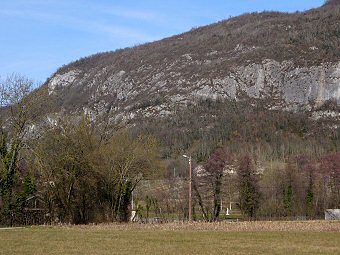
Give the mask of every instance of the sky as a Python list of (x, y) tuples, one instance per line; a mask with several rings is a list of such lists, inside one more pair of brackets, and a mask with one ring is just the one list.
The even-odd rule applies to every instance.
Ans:
[(115, 50), (157, 40), (188, 31), (192, 28), (209, 24), (245, 13), (269, 10), (288, 12), (302, 11), (321, 6), (325, 0), (203, 0), (91, 0), (0, 0), (0, 76), (4, 78), (13, 73), (18, 73), (32, 79), (37, 83), (42, 83), (60, 67), (80, 58), (100, 52)]

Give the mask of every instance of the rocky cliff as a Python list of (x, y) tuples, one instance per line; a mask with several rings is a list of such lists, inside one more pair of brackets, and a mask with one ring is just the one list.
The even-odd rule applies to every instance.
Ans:
[(252, 99), (265, 99), (269, 109), (280, 109), (296, 111), (316, 111), (316, 115), (325, 114), (332, 116), (339, 116), (340, 94), (340, 5), (327, 4), (320, 8), (301, 13), (287, 14), (270, 12), (247, 14), (208, 26), (195, 29), (189, 32), (159, 41), (132, 48), (98, 54), (82, 59), (63, 67), (51, 77), (38, 93), (44, 94), (44, 100), (54, 104), (44, 113), (85, 112), (91, 114), (94, 118), (110, 111), (115, 121), (132, 120), (137, 117), (166, 116), (173, 114), (174, 110), (196, 101), (201, 98), (222, 98), (235, 100)]

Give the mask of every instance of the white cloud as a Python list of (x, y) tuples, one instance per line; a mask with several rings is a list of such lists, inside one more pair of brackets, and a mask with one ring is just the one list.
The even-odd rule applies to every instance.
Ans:
[[(123, 38), (131, 40), (132, 39), (141, 42), (151, 41), (157, 39), (153, 36), (148, 34), (143, 32), (143, 31), (126, 26), (120, 25), (115, 24), (115, 22), (109, 20), (95, 19), (87, 19), (78, 15), (74, 15), (72, 16), (64, 13), (58, 14), (59, 13), (36, 11), (35, 10), (19, 9), (15, 10), (11, 9), (0, 9), (0, 16), (6, 16), (32, 20), (40, 22), (52, 24), (92, 33), (100, 33), (111, 38)], [(140, 12), (120, 12), (120, 15), (125, 17), (132, 16), (136, 18), (151, 18), (151, 16), (146, 13)]]

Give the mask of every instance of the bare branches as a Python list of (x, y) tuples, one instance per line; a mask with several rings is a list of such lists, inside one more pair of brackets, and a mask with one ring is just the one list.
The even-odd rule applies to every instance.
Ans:
[[(5, 127), (1, 126), (1, 135), (0, 176), (0, 193), (5, 204), (4, 214), (10, 215), (10, 225), (12, 225), (12, 217), (15, 204), (18, 203), (18, 196), (15, 200), (14, 195), (16, 186), (20, 186), (21, 184), (18, 180), (20, 176), (20, 172), (18, 171), (20, 159), (20, 154), (25, 143), (25, 138), (28, 120), (28, 105), (25, 101), (26, 98), (31, 89), (33, 82), (25, 77), (18, 74), (13, 74), (4, 80), (0, 80), (0, 107), (6, 107), (10, 113), (6, 115), (3, 110), (1, 115), (2, 121), (7, 123)], [(27, 196), (31, 194), (27, 194), (23, 193), (19, 196), (24, 200), (24, 195)]]
[(12, 106), (22, 103), (25, 98), (32, 90), (33, 85), (33, 81), (19, 74), (12, 74), (9, 76), (4, 80), (0, 80), (0, 105), (1, 107)]

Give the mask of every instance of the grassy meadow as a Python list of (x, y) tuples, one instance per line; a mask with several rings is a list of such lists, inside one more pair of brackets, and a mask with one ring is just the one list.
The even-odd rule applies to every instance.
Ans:
[(310, 222), (268, 222), (208, 223), (195, 223), (145, 224), (119, 224), (76, 226), (38, 226), (14, 229), (0, 229), (0, 254), (25, 254), (29, 255), (72, 254), (193, 254), (287, 254), (340, 254), (340, 222), (314, 221)]

